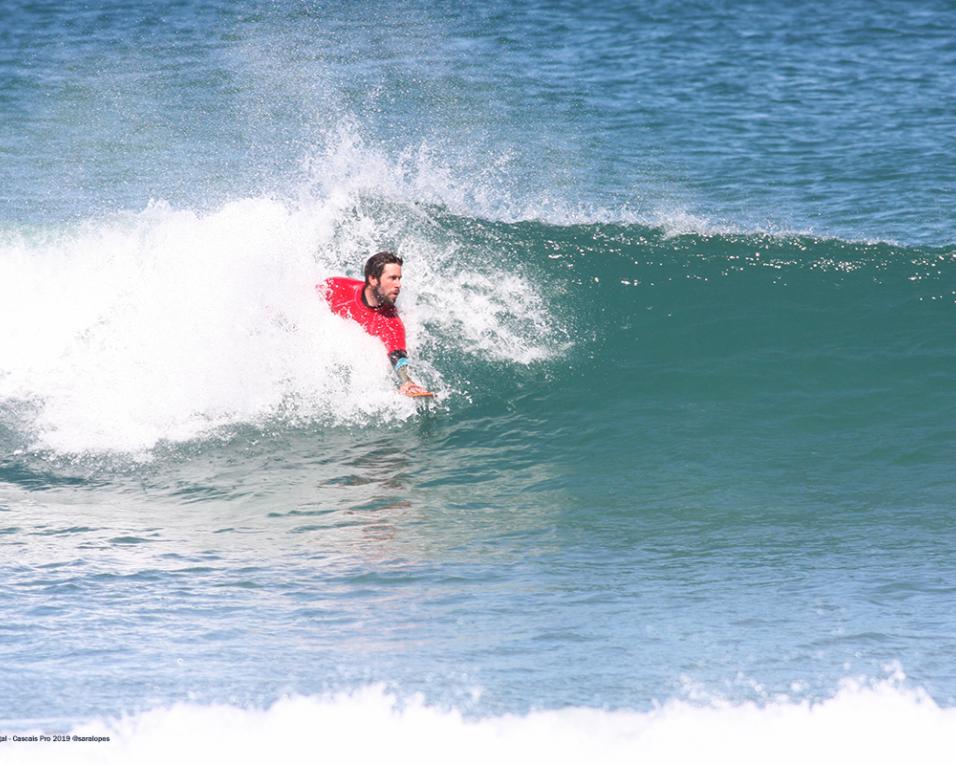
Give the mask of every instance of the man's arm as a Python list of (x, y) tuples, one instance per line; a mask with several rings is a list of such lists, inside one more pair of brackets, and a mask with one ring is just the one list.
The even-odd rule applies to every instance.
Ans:
[(412, 380), (409, 369), (409, 364), (407, 354), (404, 350), (397, 350), (389, 353), (389, 358), (400, 381), (399, 391), (406, 395), (412, 395), (426, 393), (427, 391)]

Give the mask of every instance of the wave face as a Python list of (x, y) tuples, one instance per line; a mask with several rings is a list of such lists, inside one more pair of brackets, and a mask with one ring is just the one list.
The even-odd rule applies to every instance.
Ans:
[[(671, 234), (639, 225), (506, 223), (464, 218), (433, 206), (411, 206), (354, 191), (340, 198), (294, 204), (265, 198), (235, 201), (205, 215), (155, 204), (143, 212), (40, 234), (8, 236), (0, 243), (3, 293), (0, 389), (6, 423), (33, 445), (63, 453), (134, 452), (220, 433), (230, 426), (261, 423), (334, 425), (405, 420), (417, 410), (391, 393), (390, 372), (371, 337), (328, 312), (313, 286), (332, 273), (355, 274), (384, 231), (408, 258), (406, 291), (401, 301), (419, 376), (441, 393), (450, 413), (511, 389), (527, 376), (545, 378), (528, 414), (545, 416), (557, 406), (575, 423), (616, 420), (651, 434), (676, 417), (696, 440), (719, 442), (742, 435), (790, 444), (861, 435), (858, 458), (865, 465), (876, 442), (896, 459), (933, 452), (940, 415), (954, 407), (943, 383), (954, 371), (946, 326), (956, 304), (956, 251), (764, 234)], [(635, 445), (625, 437), (620, 453), (631, 454)]]
[[(810, 747), (852, 747), (838, 723), (944, 746), (956, 702), (953, 496), (956, 261), (954, 159), (939, 143), (956, 125), (940, 94), (952, 91), (954, 8), (942, 2), (905, 10), (878, 1), (811, 9), (770, 1), (699, 8), (618, 3), (445, 6), (415, 2), (350, 4), (179, 3), (159, 14), (124, 0), (104, 0), (78, 10), (14, 2), (0, 34), (0, 303), (0, 654), (9, 730), (113, 730), (119, 743), (102, 756), (137, 758), (154, 731), (174, 743), (180, 730), (327, 725), (388, 721), (396, 741), (485, 741), (490, 753), (540, 737), (580, 754), (668, 758), (716, 730), (734, 730), (727, 751), (754, 752), (764, 725)], [(415, 376), (440, 394), (430, 406), (401, 398), (378, 342), (328, 311), (313, 286), (331, 274), (356, 275), (369, 254), (387, 246), (406, 257), (403, 311)]]

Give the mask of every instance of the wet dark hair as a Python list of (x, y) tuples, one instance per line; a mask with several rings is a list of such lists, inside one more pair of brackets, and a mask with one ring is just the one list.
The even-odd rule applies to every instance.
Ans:
[(371, 276), (379, 280), (386, 264), (393, 263), (402, 266), (404, 261), (394, 253), (387, 251), (382, 251), (369, 258), (365, 265), (364, 269), (365, 283), (368, 284)]

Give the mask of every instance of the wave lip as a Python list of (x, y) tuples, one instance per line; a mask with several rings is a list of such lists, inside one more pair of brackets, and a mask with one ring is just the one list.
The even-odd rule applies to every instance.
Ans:
[[(736, 763), (895, 762), (945, 763), (956, 749), (956, 709), (939, 707), (924, 691), (902, 689), (897, 681), (867, 687), (849, 681), (832, 698), (815, 703), (780, 700), (764, 704), (716, 702), (703, 706), (674, 700), (646, 712), (569, 708), (474, 719), (465, 718), (459, 711), (429, 706), (418, 697), (401, 702), (379, 685), (333, 696), (283, 698), (266, 710), (244, 709), (235, 706), (179, 704), (116, 720), (104, 720), (74, 728), (69, 735), (88, 739), (69, 743), (70, 761), (106, 763), (169, 762), (173, 757), (201, 761), (306, 763), (327, 756), (338, 762), (480, 763), (542, 760), (557, 763), (679, 763), (700, 761)], [(40, 763), (59, 761), (67, 744), (17, 742), (5, 751), (13, 762)], [(21, 736), (42, 735), (30, 730)]]

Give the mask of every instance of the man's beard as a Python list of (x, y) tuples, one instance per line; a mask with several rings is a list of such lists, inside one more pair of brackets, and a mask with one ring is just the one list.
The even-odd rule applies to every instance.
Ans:
[(395, 301), (387, 296), (386, 294), (377, 287), (373, 287), (373, 291), (379, 306), (392, 307), (395, 305)]

